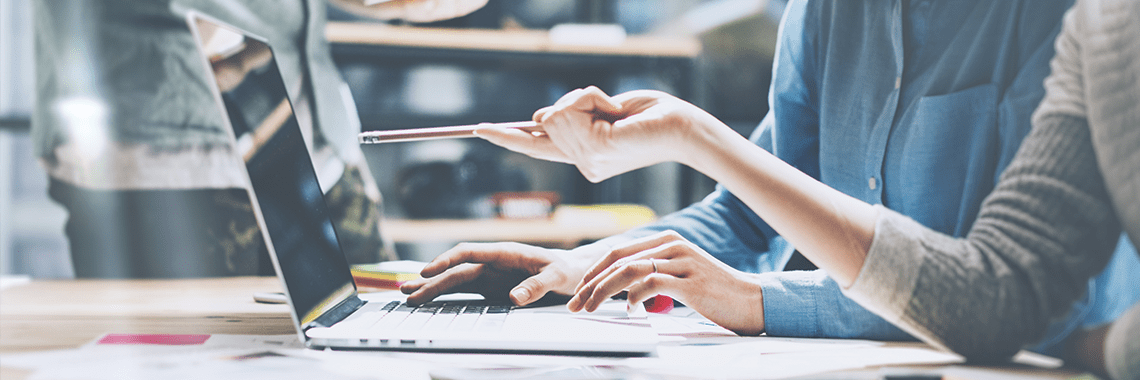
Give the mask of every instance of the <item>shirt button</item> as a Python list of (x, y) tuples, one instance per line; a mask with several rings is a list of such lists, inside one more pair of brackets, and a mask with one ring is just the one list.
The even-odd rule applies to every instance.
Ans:
[(901, 85), (901, 76), (897, 77), (896, 78), (896, 82), (895, 80), (894, 87), (895, 89), (899, 89)]
[(868, 186), (870, 190), (875, 190), (877, 186), (876, 180), (874, 177), (870, 177), (868, 181)]

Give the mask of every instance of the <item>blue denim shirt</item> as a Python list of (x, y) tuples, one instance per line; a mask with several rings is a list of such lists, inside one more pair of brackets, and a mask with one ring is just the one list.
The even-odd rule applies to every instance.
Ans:
[[(933, 229), (959, 237), (968, 233), (983, 201), (1031, 128), (1030, 116), (1044, 95), (1043, 87), (1062, 15), (1072, 3), (1068, 0), (966, 1), (883, 0), (841, 1), (793, 1), (786, 7), (780, 28), (769, 99), (770, 110), (750, 140), (808, 174), (845, 193), (872, 204), (883, 204)], [(766, 330), (769, 335), (882, 339), (913, 339), (903, 332), (842, 295), (837, 284), (820, 271), (780, 272), (794, 249), (729, 191), (719, 188), (701, 202), (662, 218), (658, 223), (613, 238), (610, 243), (672, 228), (734, 268), (762, 274)], [(1040, 349), (1053, 348), (1077, 326), (1112, 320), (1137, 297), (1109, 293), (1136, 293), (1129, 284), (1140, 282), (1140, 263), (1131, 251), (1120, 254), (1090, 287), (1096, 294), (1078, 305), (1066, 320), (1058, 321)]]

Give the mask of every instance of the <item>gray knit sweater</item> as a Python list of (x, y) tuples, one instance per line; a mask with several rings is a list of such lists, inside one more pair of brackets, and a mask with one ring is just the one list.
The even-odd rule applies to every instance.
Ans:
[[(903, 215), (882, 208), (871, 248), (858, 278), (846, 292), (847, 296), (925, 341), (977, 360), (1001, 360), (1042, 335), (1051, 317), (1061, 316), (1083, 292), (1088, 279), (1101, 270), (1109, 259), (1122, 226), (1134, 243), (1140, 243), (1140, 4), (1134, 0), (1081, 0), (1067, 13), (1052, 64), (1052, 74), (1045, 82), (1047, 94), (1034, 116), (1034, 128), (980, 211), (979, 218), (965, 238), (955, 239), (926, 228)], [(1134, 305), (1110, 330), (1105, 352), (1110, 374), (1115, 379), (1140, 379), (1140, 305)]]

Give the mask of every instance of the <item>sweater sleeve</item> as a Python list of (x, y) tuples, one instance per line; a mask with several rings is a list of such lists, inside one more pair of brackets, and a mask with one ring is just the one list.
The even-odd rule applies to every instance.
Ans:
[(979, 361), (1003, 360), (1017, 351), (1022, 345), (1040, 338), (1052, 316), (1059, 316), (1084, 292), (1088, 279), (1106, 265), (1120, 231), (1096, 163), (1085, 119), (1064, 115), (1040, 118), (992, 194), (985, 200), (978, 220), (965, 238), (954, 238), (935, 232), (900, 214), (881, 208), (872, 245), (860, 274), (845, 294), (920, 339)]

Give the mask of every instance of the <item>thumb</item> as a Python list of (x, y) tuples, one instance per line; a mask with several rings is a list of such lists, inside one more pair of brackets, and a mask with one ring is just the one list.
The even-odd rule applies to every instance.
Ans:
[(581, 95), (574, 103), (574, 107), (586, 112), (589, 112), (606, 119), (610, 119), (614, 116), (620, 115), (622, 108), (622, 104), (609, 96), (595, 86), (589, 86), (588, 88), (581, 90)]
[(555, 274), (548, 271), (543, 271), (520, 282), (520, 284), (511, 290), (509, 295), (513, 303), (519, 306), (524, 306), (539, 299), (552, 290), (552, 285), (555, 281)]

